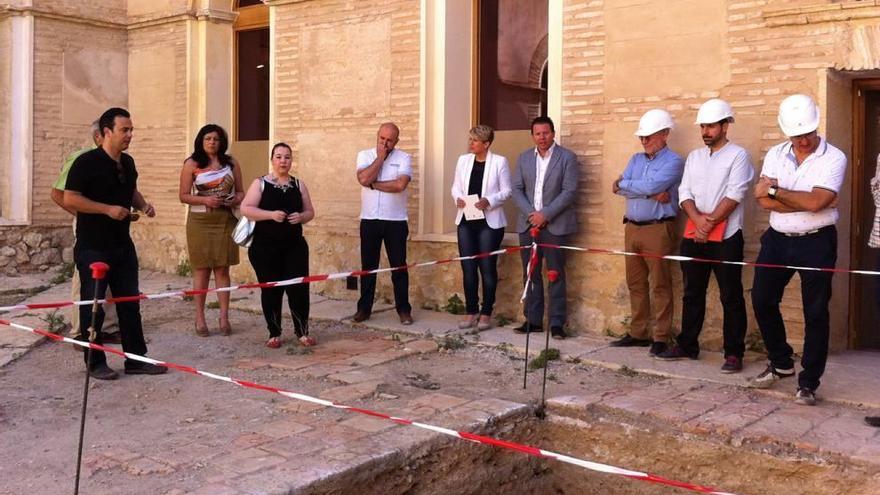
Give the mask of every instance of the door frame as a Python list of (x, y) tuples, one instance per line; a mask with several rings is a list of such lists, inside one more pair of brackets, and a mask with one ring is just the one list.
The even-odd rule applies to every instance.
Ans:
[[(865, 91), (880, 91), (880, 78), (853, 79), (853, 144), (851, 165), (852, 189), (852, 206), (850, 219), (851, 229), (855, 234), (850, 236), (850, 267), (860, 268), (862, 260), (860, 247), (858, 243), (861, 238), (861, 234), (857, 220), (866, 207), (865, 200), (860, 193), (859, 184), (856, 178), (861, 177), (866, 166), (865, 147), (865, 117), (866, 111)], [(857, 276), (850, 278), (849, 291), (849, 299), (850, 303), (848, 323), (851, 330), (848, 334), (848, 349), (859, 349), (859, 337), (857, 329), (861, 312), (861, 300), (856, 293), (857, 285)]]

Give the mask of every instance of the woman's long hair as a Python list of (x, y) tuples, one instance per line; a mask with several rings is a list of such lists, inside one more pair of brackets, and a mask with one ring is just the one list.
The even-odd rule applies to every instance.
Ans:
[(205, 136), (210, 133), (214, 132), (218, 133), (220, 144), (218, 150), (218, 159), (222, 165), (234, 166), (231, 156), (226, 154), (228, 147), (228, 136), (225, 130), (221, 126), (214, 124), (207, 124), (200, 129), (194, 141), (194, 150), (190, 157), (194, 161), (198, 164), (198, 168), (206, 168), (210, 163), (210, 159), (204, 149), (203, 141)]

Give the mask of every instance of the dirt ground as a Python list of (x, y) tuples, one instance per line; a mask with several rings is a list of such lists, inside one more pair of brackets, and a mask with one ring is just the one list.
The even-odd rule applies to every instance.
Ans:
[[(541, 371), (528, 373), (528, 389), (522, 389), (523, 361), (509, 345), (491, 343), (474, 335), (444, 337), (409, 335), (332, 321), (313, 321), (312, 329), (320, 344), (311, 351), (288, 343), (280, 349), (266, 349), (262, 316), (245, 311), (232, 311), (233, 336), (200, 338), (193, 335), (190, 303), (169, 298), (160, 305), (143, 304), (142, 309), (151, 357), (237, 378), (454, 429), (477, 428), (491, 435), (626, 468), (648, 471), (675, 479), (736, 489), (737, 493), (764, 493), (765, 488), (790, 493), (872, 493), (880, 484), (876, 432), (859, 430), (860, 411), (831, 403), (815, 408), (793, 407), (787, 397), (755, 393), (727, 385), (645, 375), (624, 367), (616, 370), (563, 360), (550, 362), (547, 386), (548, 420), (538, 420), (533, 413), (541, 392)], [(685, 493), (675, 489), (607, 475), (451, 439), (423, 430), (175, 371), (161, 376), (125, 376), (114, 382), (92, 381), (84, 442), (82, 494), (118, 494), (457, 493)], [(84, 372), (81, 355), (68, 344), (44, 343), (0, 371), (0, 494), (72, 493)], [(842, 446), (857, 454), (848, 457), (826, 452)], [(121, 371), (121, 359), (110, 355), (109, 365)]]

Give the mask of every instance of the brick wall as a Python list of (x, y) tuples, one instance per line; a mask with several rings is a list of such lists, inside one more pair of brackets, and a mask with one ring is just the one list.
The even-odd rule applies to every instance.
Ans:
[(311, 263), (313, 272), (334, 271), (359, 264), (358, 218), (360, 207), (360, 188), (355, 177), (355, 158), (358, 150), (375, 146), (375, 134), (380, 123), (393, 120), (401, 129), (399, 148), (413, 155), (414, 176), (409, 188), (410, 231), (416, 233), (418, 226), (418, 187), (419, 51), (419, 1), (383, 0), (375, 2), (328, 1), (296, 3), (276, 6), (275, 111), (275, 137), (294, 146), (294, 170), (308, 185), (316, 210), (316, 219), (307, 226), (307, 235), (313, 235)]
[(138, 188), (157, 210), (157, 216), (152, 219), (142, 218), (132, 229), (132, 236), (135, 240), (143, 266), (173, 271), (185, 256), (185, 209), (178, 199), (178, 179), (183, 161), (190, 151), (191, 137), (186, 135), (187, 103), (186, 89), (187, 43), (186, 21), (129, 30), (129, 57), (130, 101), (133, 121), (136, 129), (129, 152), (135, 160), (139, 171)]

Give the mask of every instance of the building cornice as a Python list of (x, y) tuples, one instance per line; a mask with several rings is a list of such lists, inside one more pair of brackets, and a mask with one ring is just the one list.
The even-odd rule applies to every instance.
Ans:
[(873, 2), (856, 2), (852, 3), (826, 3), (794, 8), (771, 10), (765, 10), (762, 16), (768, 27), (776, 27), (813, 24), (832, 22), (872, 19), (880, 19), (880, 6)]
[(134, 18), (125, 23), (114, 22), (75, 14), (60, 13), (33, 7), (17, 7), (3, 4), (0, 8), (0, 19), (15, 16), (31, 16), (35, 18), (49, 19), (89, 26), (123, 30), (132, 30), (193, 20), (205, 21), (226, 24), (232, 24), (238, 16), (237, 12), (214, 9), (198, 9), (170, 15), (150, 16), (142, 16), (138, 18)]

